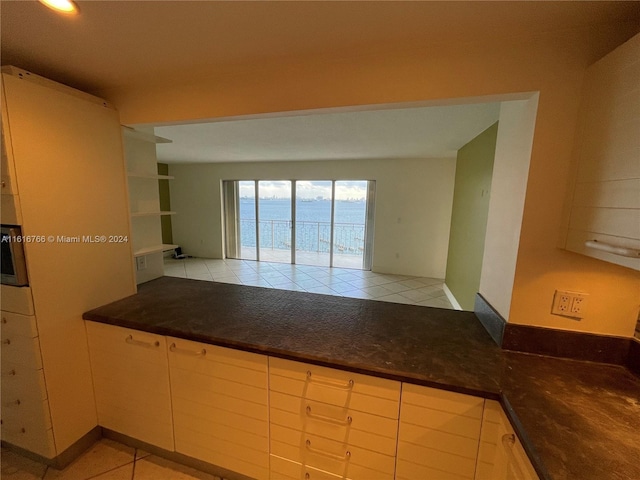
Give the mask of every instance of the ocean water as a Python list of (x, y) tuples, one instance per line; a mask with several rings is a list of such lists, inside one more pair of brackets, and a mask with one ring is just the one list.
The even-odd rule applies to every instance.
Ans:
[[(331, 202), (327, 200), (305, 200), (297, 199), (296, 204), (296, 250), (329, 253), (331, 231), (330, 227), (331, 213)], [(361, 255), (364, 249), (366, 201), (339, 201), (335, 202), (334, 254), (342, 254)], [(259, 199), (260, 248), (290, 249), (292, 236), (291, 203), (290, 199)], [(242, 246), (256, 247), (255, 203), (253, 198), (240, 198), (240, 229)]]

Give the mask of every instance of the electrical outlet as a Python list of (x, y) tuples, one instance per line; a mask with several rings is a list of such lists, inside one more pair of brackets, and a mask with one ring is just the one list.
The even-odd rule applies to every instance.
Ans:
[(588, 294), (576, 292), (564, 291), (556, 291), (554, 297), (551, 313), (557, 315), (580, 319), (580, 318), (584, 318)]
[(146, 257), (147, 256), (138, 256), (140, 257), (136, 257), (136, 268), (138, 272), (147, 268)]
[(583, 318), (585, 310), (586, 310), (587, 296), (586, 294), (576, 293), (573, 297), (570, 312), (572, 317)]

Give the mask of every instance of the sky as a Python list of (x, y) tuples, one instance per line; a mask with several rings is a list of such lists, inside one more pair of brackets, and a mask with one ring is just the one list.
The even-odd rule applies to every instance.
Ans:
[[(327, 199), (331, 199), (331, 181), (299, 181), (296, 182), (296, 197), (299, 199), (313, 199), (320, 197)], [(366, 199), (367, 187), (367, 181), (336, 181), (336, 188), (335, 195), (337, 200), (362, 199)], [(291, 181), (259, 181), (259, 198), (290, 198), (291, 194)], [(255, 194), (253, 181), (240, 181), (240, 197), (253, 197)]]

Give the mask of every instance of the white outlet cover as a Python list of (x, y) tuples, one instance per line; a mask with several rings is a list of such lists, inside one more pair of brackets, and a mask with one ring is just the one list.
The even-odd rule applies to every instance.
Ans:
[(579, 319), (584, 318), (587, 304), (587, 300), (588, 294), (579, 292), (555, 290), (551, 313), (555, 315), (563, 316), (568, 318)]

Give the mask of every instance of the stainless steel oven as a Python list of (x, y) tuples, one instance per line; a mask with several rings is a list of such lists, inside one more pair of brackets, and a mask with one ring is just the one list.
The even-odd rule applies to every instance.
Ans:
[(19, 226), (11, 225), (1, 225), (1, 260), (0, 271), (2, 284), (17, 286), (24, 286), (28, 285), (27, 269), (25, 260), (23, 240), (21, 229)]

